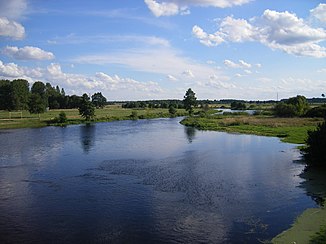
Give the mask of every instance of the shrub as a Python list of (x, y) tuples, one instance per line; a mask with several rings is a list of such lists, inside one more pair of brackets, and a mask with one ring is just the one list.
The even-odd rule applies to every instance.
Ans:
[(130, 116), (131, 119), (133, 120), (137, 120), (138, 119), (138, 115), (137, 111), (132, 111), (131, 115)]
[(325, 118), (326, 116), (326, 105), (321, 105), (323, 106), (320, 106), (312, 108), (310, 110), (309, 109), (305, 115), (307, 117), (318, 117)]
[(276, 116), (281, 117), (293, 117), (297, 115), (296, 109), (294, 105), (290, 104), (288, 104), (281, 102), (282, 103), (278, 103), (274, 108), (274, 112)]
[(281, 117), (286, 117), (303, 116), (309, 108), (306, 98), (303, 96), (297, 95), (299, 96), (289, 98), (289, 99), (277, 104), (274, 108), (275, 115)]
[(66, 123), (67, 121), (66, 113), (64, 112), (60, 112), (57, 120), (59, 124), (60, 123)]
[(308, 137), (306, 141), (307, 145), (308, 146), (304, 149), (304, 156), (306, 160), (308, 165), (317, 166), (325, 166), (326, 164), (326, 118), (323, 123), (319, 124), (316, 130), (314, 131), (308, 131)]

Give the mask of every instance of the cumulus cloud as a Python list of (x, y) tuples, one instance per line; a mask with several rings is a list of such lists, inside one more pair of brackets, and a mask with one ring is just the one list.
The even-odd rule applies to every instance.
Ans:
[(235, 19), (229, 16), (223, 19), (219, 25), (218, 31), (212, 34), (208, 34), (197, 25), (194, 26), (192, 31), (195, 37), (199, 39), (201, 43), (207, 46), (215, 46), (219, 45), (223, 42), (237, 42), (254, 41), (259, 42), (273, 49), (281, 50), (289, 54), (300, 56), (322, 57), (326, 57), (326, 48), (318, 44), (326, 40), (326, 30), (322, 28), (314, 28), (302, 19), (297, 17), (296, 14), (287, 12), (279, 12), (271, 10), (265, 10), (262, 16), (253, 18), (249, 20), (239, 19)]
[(222, 36), (221, 36), (217, 33), (213, 34), (209, 34), (204, 31), (203, 29), (196, 25), (192, 28), (192, 31), (193, 35), (199, 39), (201, 43), (209, 47), (216, 46), (220, 44), (225, 41)]
[(12, 58), (20, 60), (50, 60), (54, 59), (54, 54), (50, 52), (47, 52), (37, 47), (27, 46), (20, 48), (12, 46), (8, 46), (4, 48), (3, 47), (2, 53)]
[(326, 24), (326, 4), (324, 4), (320, 3), (315, 9), (310, 10), (310, 12), (311, 16), (312, 16), (317, 19), (321, 21), (321, 22), (325, 22)]
[(3, 63), (0, 59), (0, 79), (11, 79), (22, 78), (26, 79), (30, 82), (33, 82), (37, 80), (41, 80), (44, 82), (49, 82), (52, 84), (57, 84), (65, 88), (66, 91), (81, 94), (85, 92), (96, 92), (100, 89), (104, 93), (108, 93), (112, 94), (115, 99), (121, 100), (129, 98), (142, 99), (140, 98), (158, 96), (164, 91), (157, 82), (151, 81), (144, 82), (135, 80), (136, 79), (121, 77), (117, 75), (110, 75), (103, 72), (98, 72), (90, 76), (79, 74), (65, 73), (62, 69), (60, 64), (56, 63), (52, 63), (45, 68), (32, 68), (20, 66), (14, 63)]
[(0, 76), (4, 77), (13, 78), (19, 77), (24, 75), (24, 72), (22, 68), (21, 68), (17, 65), (13, 63), (4, 64), (0, 59)]
[(19, 40), (23, 39), (25, 35), (25, 30), (23, 26), (15, 21), (9, 20), (8, 18), (4, 17), (0, 17), (0, 36), (9, 37), (14, 39)]
[(153, 14), (157, 17), (164, 16), (168, 16), (180, 14), (182, 15), (190, 13), (189, 6), (212, 7), (223, 8), (242, 5), (248, 3), (253, 0), (162, 0), (143, 0)]

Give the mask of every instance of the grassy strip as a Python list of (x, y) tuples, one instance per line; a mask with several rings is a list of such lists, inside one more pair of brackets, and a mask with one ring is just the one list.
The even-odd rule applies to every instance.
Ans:
[(292, 227), (274, 238), (273, 237), (272, 243), (276, 244), (291, 243), (299, 243), (303, 244), (307, 243), (318, 243), (322, 244), (326, 243), (326, 208), (311, 208), (313, 209), (308, 209), (301, 214), (297, 219)]
[[(58, 125), (62, 126), (72, 124), (78, 124), (85, 123), (84, 119), (80, 117), (78, 109), (64, 109), (62, 110), (51, 110), (43, 114), (38, 115), (36, 114), (31, 114), (27, 111), (22, 111), (22, 118), (20, 118), (20, 114), (15, 115), (16, 117), (9, 119), (9, 112), (5, 111), (0, 111), (0, 129), (30, 128), (47, 126), (48, 125)], [(136, 118), (131, 117), (132, 112), (136, 111), (137, 115), (137, 119), (148, 119), (170, 117), (168, 109), (125, 109), (118, 106), (108, 106), (103, 109), (96, 109), (95, 114), (95, 118), (92, 122), (106, 122), (122, 120), (127, 120), (134, 119)], [(68, 119), (66, 123), (62, 124), (56, 124), (54, 119), (58, 116), (60, 112), (65, 112)], [(175, 116), (183, 116), (187, 115), (186, 111), (182, 109), (178, 109)]]
[(220, 115), (222, 116), (203, 117), (205, 118), (197, 117), (188, 117), (181, 121), (181, 124), (188, 126), (192, 126), (198, 129), (205, 130), (211, 130), (228, 132), (235, 133), (253, 134), (258, 135), (279, 137), (284, 142), (300, 144), (304, 144), (307, 136), (307, 131), (315, 129), (317, 124), (321, 122), (321, 119), (299, 118), (277, 118), (265, 116), (226, 116)]

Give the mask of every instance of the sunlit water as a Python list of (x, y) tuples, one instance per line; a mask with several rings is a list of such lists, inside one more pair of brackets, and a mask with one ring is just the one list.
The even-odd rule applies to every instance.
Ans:
[(294, 145), (282, 143), (276, 138), (199, 131), (181, 126), (178, 118), (100, 123), (90, 126), (81, 125), (64, 127), (49, 127), (38, 129), (0, 130), (0, 243), (258, 243), (271, 238), (289, 227), (294, 220), (304, 209), (314, 206), (314, 202), (306, 195), (303, 189), (298, 187), (301, 181), (299, 175), (304, 166), (294, 162), (300, 156)]

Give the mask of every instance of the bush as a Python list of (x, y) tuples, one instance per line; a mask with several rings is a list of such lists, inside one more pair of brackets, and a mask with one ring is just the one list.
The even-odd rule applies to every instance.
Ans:
[(308, 131), (308, 137), (306, 141), (307, 145), (308, 146), (304, 149), (304, 156), (306, 160), (308, 165), (315, 166), (325, 166), (326, 164), (326, 118), (323, 123), (319, 124), (316, 130), (314, 131)]
[(274, 112), (276, 116), (281, 117), (293, 117), (297, 115), (296, 109), (294, 105), (290, 104), (288, 104), (281, 102), (282, 103), (278, 103), (274, 108)]
[(320, 106), (312, 108), (310, 110), (309, 109), (305, 115), (307, 117), (318, 117), (325, 118), (326, 116), (326, 105), (321, 105), (323, 106)]
[(138, 115), (137, 111), (132, 111), (131, 115), (130, 116), (131, 119), (133, 120), (137, 120), (138, 119)]
[(58, 117), (58, 123), (66, 123), (67, 121), (66, 113), (64, 112), (60, 112), (59, 116)]
[(242, 102), (235, 102), (235, 101), (231, 103), (231, 110), (245, 110), (246, 108), (246, 104)]
[(303, 96), (297, 95), (299, 96), (289, 98), (289, 99), (277, 104), (274, 108), (275, 115), (281, 117), (286, 117), (303, 116), (309, 108), (306, 98)]

